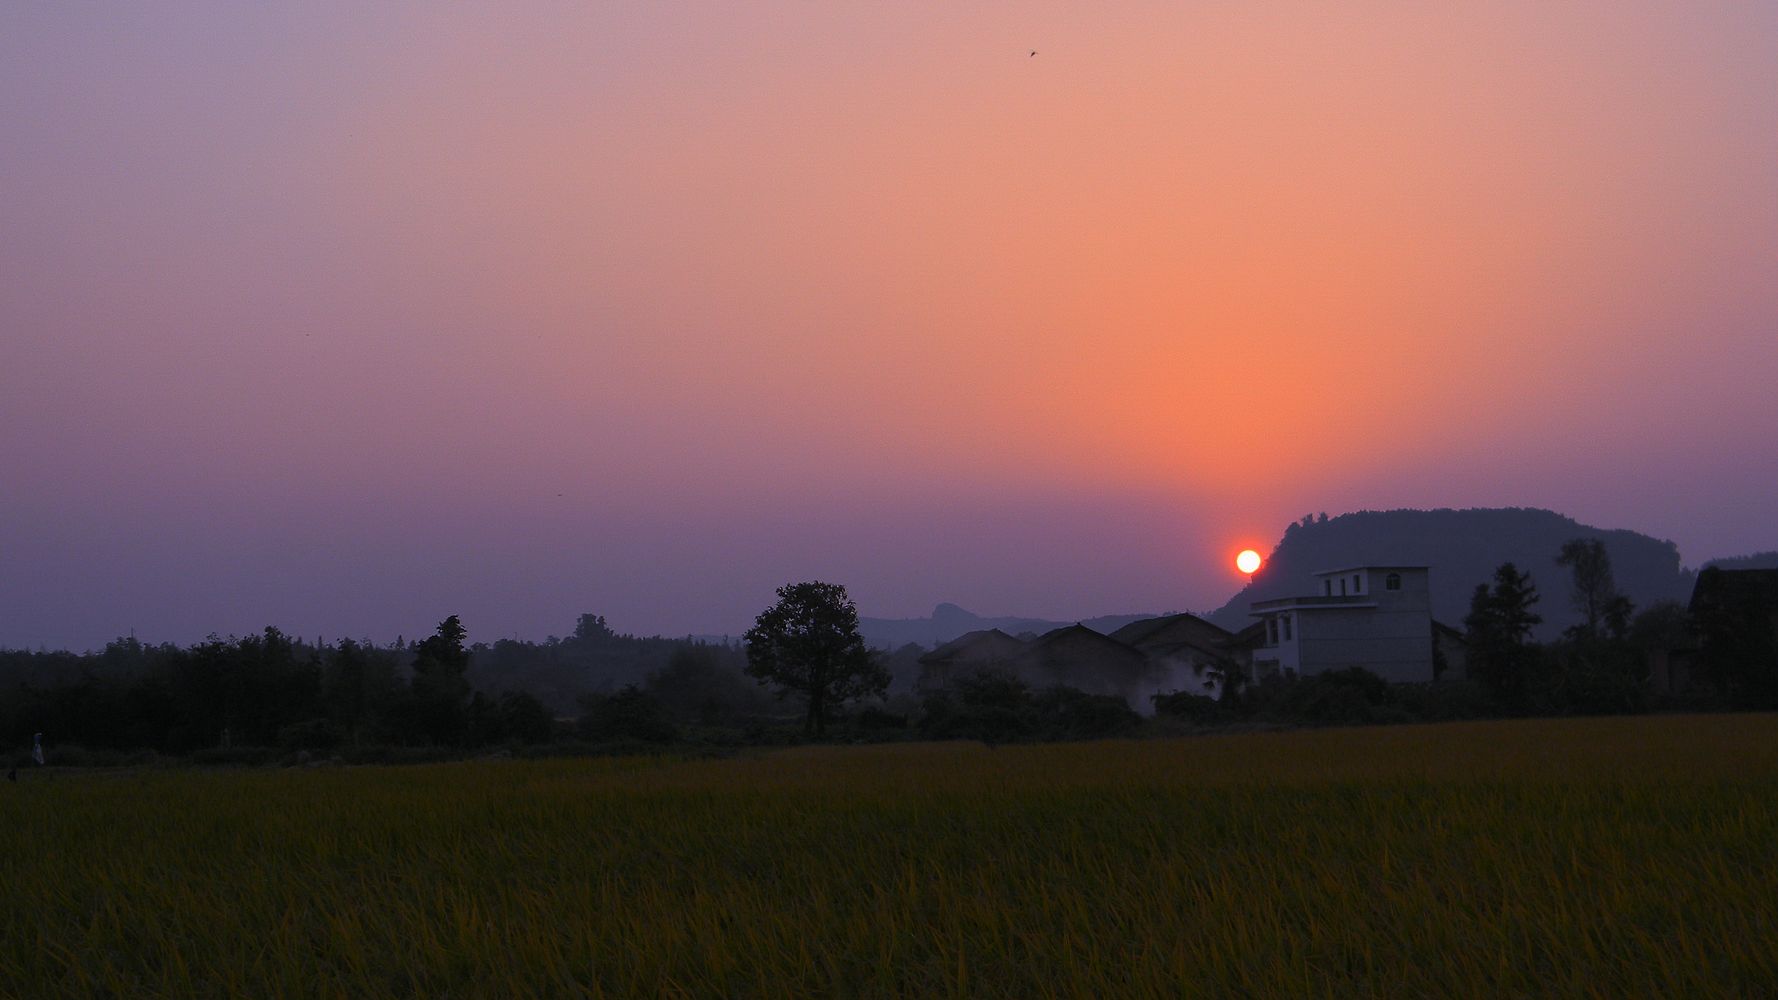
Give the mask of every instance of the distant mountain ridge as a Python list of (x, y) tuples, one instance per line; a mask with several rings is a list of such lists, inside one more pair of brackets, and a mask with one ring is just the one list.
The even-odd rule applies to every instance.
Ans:
[[(1248, 614), (1252, 601), (1314, 593), (1314, 572), (1364, 564), (1406, 564), (1430, 566), (1435, 619), (1461, 629), (1475, 585), (1489, 581), (1497, 565), (1510, 560), (1534, 577), (1542, 599), (1535, 609), (1546, 619), (1537, 636), (1548, 640), (1579, 620), (1569, 603), (1570, 576), (1554, 562), (1562, 544), (1574, 538), (1601, 538), (1611, 559), (1617, 586), (1641, 609), (1658, 600), (1688, 601), (1696, 573), (1682, 565), (1676, 544), (1631, 530), (1598, 528), (1544, 508), (1443, 508), (1363, 511), (1293, 522), (1252, 581), (1206, 618), (1234, 632), (1254, 621)], [(1011, 635), (1045, 633), (1077, 622), (1013, 616), (983, 617), (949, 602), (939, 604), (929, 617), (901, 619), (860, 617), (861, 632), (872, 647), (895, 649), (912, 642), (930, 648), (973, 631), (997, 628)], [(1725, 569), (1778, 568), (1778, 550), (1704, 562)], [(1106, 635), (1128, 624), (1157, 616), (1133, 613), (1082, 619), (1078, 622)], [(698, 636), (712, 642), (735, 643), (739, 636)]]
[[(1025, 633), (1043, 634), (1062, 627), (1074, 625), (1077, 621), (1059, 621), (1020, 617), (981, 617), (955, 604), (946, 602), (936, 606), (931, 616), (925, 618), (895, 619), (860, 617), (860, 630), (869, 646), (894, 649), (910, 643), (930, 646), (949, 641), (969, 632), (996, 628), (1010, 635)], [(1150, 614), (1127, 614), (1082, 619), (1077, 622), (1100, 633), (1108, 633), (1135, 621), (1154, 617)]]
[(1247, 613), (1253, 601), (1314, 593), (1315, 572), (1359, 565), (1425, 565), (1431, 568), (1433, 615), (1438, 620), (1461, 629), (1475, 585), (1489, 581), (1497, 565), (1509, 561), (1532, 576), (1542, 597), (1535, 610), (1545, 618), (1538, 637), (1549, 639), (1579, 620), (1570, 603), (1570, 574), (1554, 562), (1563, 543), (1576, 538), (1601, 539), (1611, 560), (1616, 586), (1640, 608), (1659, 600), (1687, 600), (1696, 574), (1682, 565), (1676, 544), (1630, 530), (1598, 528), (1549, 510), (1534, 508), (1476, 508), (1458, 509), (1364, 511), (1293, 523), (1250, 583), (1208, 617), (1225, 628), (1238, 629), (1252, 620)]

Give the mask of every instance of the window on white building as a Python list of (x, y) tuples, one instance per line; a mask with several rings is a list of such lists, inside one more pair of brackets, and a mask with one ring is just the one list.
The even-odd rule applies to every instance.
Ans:
[(1292, 641), (1292, 617), (1284, 614), (1281, 618), (1282, 639), (1287, 642)]
[(1400, 591), (1402, 588), (1402, 581), (1400, 573), (1391, 573), (1386, 576), (1385, 585), (1387, 591)]
[(1267, 625), (1268, 645), (1276, 646), (1279, 641), (1278, 619), (1275, 617), (1267, 618)]

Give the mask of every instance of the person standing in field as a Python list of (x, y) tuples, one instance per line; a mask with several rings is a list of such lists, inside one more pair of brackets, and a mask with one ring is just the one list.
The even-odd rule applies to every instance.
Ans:
[(34, 744), (32, 754), (32, 759), (36, 765), (41, 766), (45, 765), (45, 757), (42, 742), (43, 733), (39, 732), (34, 734)]

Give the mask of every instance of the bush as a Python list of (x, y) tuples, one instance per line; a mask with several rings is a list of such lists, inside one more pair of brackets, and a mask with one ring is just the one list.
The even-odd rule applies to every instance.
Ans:
[(1397, 684), (1392, 686), (1391, 694), (1393, 703), (1414, 719), (1427, 722), (1464, 720), (1494, 717), (1501, 714), (1501, 708), (1488, 691), (1474, 680), (1443, 680), (1428, 684)]
[(1120, 696), (1090, 694), (1065, 686), (1050, 687), (1033, 695), (1021, 679), (994, 671), (962, 676), (945, 689), (927, 697), (920, 730), (929, 737), (940, 739), (975, 739), (992, 744), (1034, 739), (1094, 739), (1130, 732), (1142, 721)]
[(615, 693), (583, 695), (579, 700), (582, 712), (577, 725), (577, 733), (583, 739), (594, 741), (634, 740), (657, 743), (670, 742), (677, 738), (677, 730), (658, 701), (634, 685), (629, 685)]
[(1550, 688), (1545, 694), (1545, 709), (1563, 714), (1618, 714), (1646, 712), (1647, 666), (1645, 653), (1629, 641), (1584, 638), (1556, 644), (1549, 652), (1557, 668)]
[(288, 725), (279, 729), (277, 735), (278, 745), (287, 750), (325, 750), (337, 747), (342, 739), (342, 735), (334, 724), (326, 718), (316, 718)]
[(509, 692), (502, 695), (499, 702), (499, 713), (505, 734), (508, 738), (527, 745), (547, 743), (552, 740), (554, 733), (554, 717), (538, 698), (526, 692)]
[(1140, 725), (1141, 717), (1131, 709), (1123, 698), (1113, 695), (1094, 695), (1064, 685), (1041, 691), (1032, 701), (1037, 727), (1045, 738), (1066, 740), (1102, 738), (1127, 733)]
[(883, 708), (873, 705), (864, 707), (851, 714), (850, 720), (852, 725), (861, 730), (872, 732), (906, 729), (909, 721), (906, 715), (893, 713)]
[(985, 671), (957, 678), (947, 687), (925, 698), (921, 729), (923, 734), (933, 739), (975, 739), (990, 743), (1011, 742), (1029, 737), (1033, 728), (1028, 687), (1024, 682), (1008, 674), (992, 671)]
[(239, 746), (230, 748), (212, 747), (192, 752), (190, 759), (193, 764), (205, 766), (262, 766), (278, 762), (285, 756), (284, 751), (276, 747), (252, 746)]
[(1297, 678), (1270, 677), (1250, 690), (1247, 699), (1257, 715), (1272, 721), (1318, 724), (1357, 724), (1410, 721), (1412, 716), (1400, 707), (1391, 704), (1391, 684), (1377, 675), (1359, 666)]
[(1231, 708), (1211, 696), (1182, 691), (1165, 694), (1155, 694), (1151, 699), (1157, 715), (1200, 725), (1210, 725), (1231, 720), (1235, 717)]

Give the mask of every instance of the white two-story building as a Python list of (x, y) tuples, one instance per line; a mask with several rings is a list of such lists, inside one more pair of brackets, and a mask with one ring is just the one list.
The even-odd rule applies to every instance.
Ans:
[(1264, 643), (1251, 654), (1256, 678), (1279, 671), (1292, 675), (1305, 675), (1359, 666), (1392, 682), (1429, 682), (1434, 680), (1433, 632), (1428, 566), (1366, 566), (1317, 572), (1319, 594), (1254, 602), (1251, 613), (1263, 622)]

